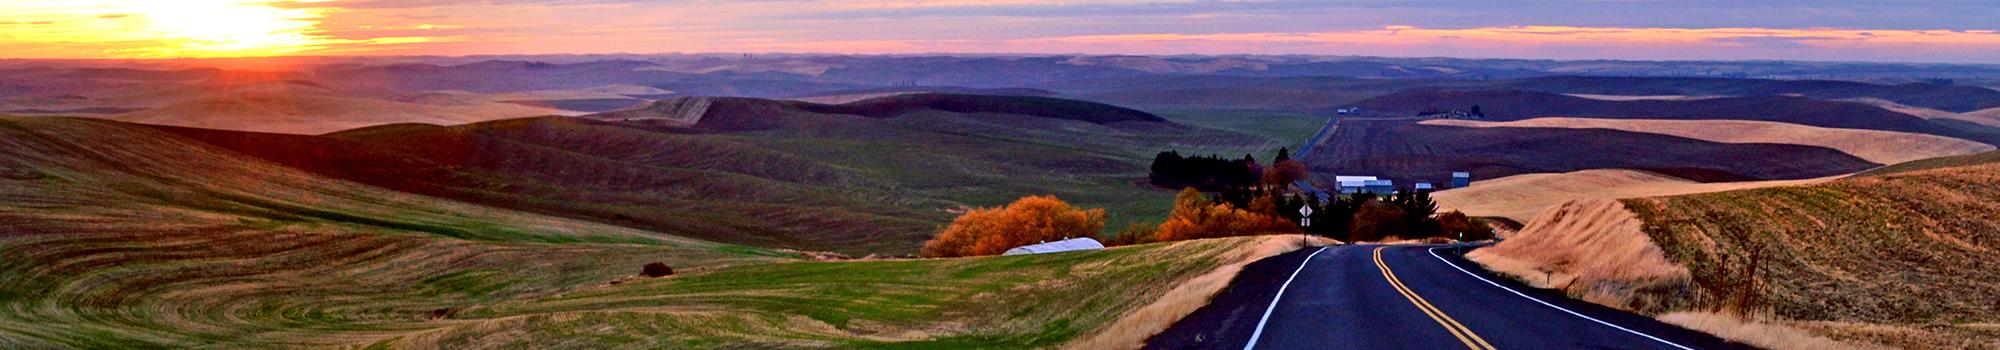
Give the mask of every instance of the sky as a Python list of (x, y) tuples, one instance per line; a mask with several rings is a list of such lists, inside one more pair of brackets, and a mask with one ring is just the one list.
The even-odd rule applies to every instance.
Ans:
[(268, 0), (84, 1), (0, 0), (0, 58), (144, 58), (285, 56), (764, 52), (886, 54), (945, 53), (1095, 54), (1285, 54), (1507, 58), (1673, 60), (1778, 60), (2000, 63), (2000, 1), (1506, 1), (1159, 1), (1137, 0), (1073, 1), (1017, 0), (970, 1), (634, 0)]

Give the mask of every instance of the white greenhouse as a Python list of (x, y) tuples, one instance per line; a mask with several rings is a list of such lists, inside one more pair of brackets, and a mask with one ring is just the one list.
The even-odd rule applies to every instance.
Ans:
[(1052, 242), (1046, 242), (1037, 244), (1022, 246), (1010, 249), (1004, 252), (1003, 255), (1012, 255), (1035, 254), (1102, 249), (1106, 247), (1094, 239), (1086, 237), (1084, 238), (1075, 238)]

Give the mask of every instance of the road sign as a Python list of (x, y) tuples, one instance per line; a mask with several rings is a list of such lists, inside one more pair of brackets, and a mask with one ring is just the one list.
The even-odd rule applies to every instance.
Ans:
[(1301, 215), (1301, 221), (1300, 226), (1310, 226), (1310, 216), (1313, 211), (1309, 206), (1302, 206), (1299, 211)]

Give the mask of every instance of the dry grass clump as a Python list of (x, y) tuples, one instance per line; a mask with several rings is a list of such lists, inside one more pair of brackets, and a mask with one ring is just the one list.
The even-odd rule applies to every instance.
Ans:
[(1766, 349), (1779, 350), (1870, 349), (1888, 349), (1874, 344), (1843, 342), (1816, 335), (1810, 332), (1768, 320), (1748, 320), (1732, 314), (1709, 312), (1676, 312), (1657, 316), (1659, 320), (1682, 327), (1712, 334), (1725, 339)]
[(1688, 270), (1668, 260), (1663, 252), (1641, 230), (1643, 223), (1617, 201), (1598, 199), (1572, 201), (1546, 211), (1510, 238), (1488, 248), (1476, 250), (1466, 256), (1490, 270), (1509, 275), (1537, 288), (1560, 289), (1591, 302), (1624, 309), (1644, 309), (1653, 307), (1662, 302), (1643, 297), (1639, 290), (1685, 288), (1689, 280)]
[[(1225, 263), (1206, 273), (1192, 278), (1163, 294), (1160, 298), (1125, 315), (1091, 336), (1069, 344), (1064, 348), (1075, 349), (1136, 349), (1143, 346), (1145, 340), (1163, 331), (1179, 320), (1203, 306), (1232, 281), (1239, 272), (1249, 263), (1302, 248), (1301, 242), (1288, 237), (1273, 236), (1260, 239), (1256, 244), (1246, 245), (1231, 253)], [(1312, 245), (1326, 245), (1339, 243), (1331, 239), (1314, 236)]]

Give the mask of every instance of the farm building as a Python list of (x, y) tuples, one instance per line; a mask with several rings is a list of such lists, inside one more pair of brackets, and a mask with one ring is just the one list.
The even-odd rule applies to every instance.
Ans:
[(1370, 193), (1379, 194), (1387, 194), (1395, 192), (1394, 184), (1392, 180), (1381, 179), (1375, 176), (1336, 176), (1336, 181), (1342, 194)]
[(1379, 179), (1374, 176), (1335, 176), (1337, 185), (1341, 194), (1347, 194), (1360, 193), (1365, 187), (1367, 181), (1374, 181)]
[(1471, 181), (1469, 172), (1451, 172), (1451, 188), (1461, 188), (1468, 187)]
[(1095, 239), (1085, 237), (1083, 238), (1075, 238), (1052, 242), (1046, 242), (1037, 244), (1022, 246), (1010, 249), (1004, 252), (1003, 255), (1017, 255), (1050, 253), (1071, 251), (1103, 249), (1105, 246)]

